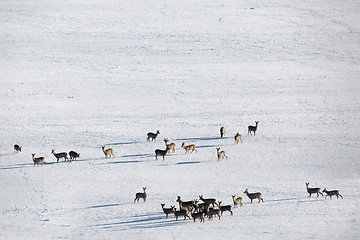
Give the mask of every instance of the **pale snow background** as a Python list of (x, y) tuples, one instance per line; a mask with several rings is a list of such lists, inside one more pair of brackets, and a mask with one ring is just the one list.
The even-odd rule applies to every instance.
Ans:
[[(359, 143), (360, 103), (360, 33), (360, 2), (356, 0), (299, 1), (281, 0), (238, 1), (232, 0), (139, 1), (49, 0), (1, 0), (0, 5), (0, 134), (0, 239), (305, 239), (360, 239), (359, 207), (360, 185)], [(244, 206), (234, 210), (234, 217), (226, 213), (222, 219), (198, 223), (188, 220), (165, 219), (160, 203), (173, 206), (178, 195), (184, 200), (196, 199), (200, 194), (222, 200), (224, 204), (232, 203), (231, 194), (244, 197)], [(309, 181), (312, 187), (339, 189), (345, 199), (308, 198), (304, 181)], [(164, 136), (177, 144), (176, 153), (168, 156), (164, 162), (155, 160), (154, 149), (164, 147)], [(80, 159), (71, 163), (57, 162), (50, 149), (58, 152), (74, 150), (81, 153)], [(261, 191), (265, 202), (252, 204), (243, 192), (247, 187), (250, 192)], [(147, 187), (148, 199), (146, 203), (133, 203), (134, 196), (143, 186)], [(198, 145), (198, 154), (186, 155), (180, 146), (182, 142)], [(46, 158), (47, 166), (33, 166), (31, 152)], [(113, 147), (116, 158), (105, 159), (100, 146)], [(247, 136), (247, 126), (260, 120), (256, 137)], [(161, 131), (157, 142), (146, 143), (146, 132)], [(215, 150), (218, 146), (228, 154), (228, 160), (217, 162)], [(234, 145), (233, 137), (237, 131), (243, 134), (244, 144)], [(13, 146), (16, 142), (24, 147), (20, 154), (13, 154)], [(218, 138), (221, 125), (227, 128), (226, 139)]]

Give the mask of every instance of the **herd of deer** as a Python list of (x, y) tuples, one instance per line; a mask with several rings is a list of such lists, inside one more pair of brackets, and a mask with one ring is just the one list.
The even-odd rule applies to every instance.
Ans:
[[(174, 214), (177, 221), (179, 217), (184, 217), (184, 220), (191, 219), (190, 214), (193, 219), (195, 223), (198, 218), (200, 222), (204, 222), (206, 216), (210, 221), (215, 215), (220, 219), (225, 211), (230, 212), (230, 215), (233, 215), (233, 207), (241, 206), (244, 204), (242, 203), (243, 197), (235, 197), (237, 196), (232, 194), (233, 206), (229, 205), (222, 205), (222, 201), (218, 201), (214, 198), (205, 198), (200, 194), (199, 199), (195, 199), (190, 201), (182, 201), (180, 196), (178, 196), (176, 201), (179, 205), (178, 209), (173, 205), (168, 208), (166, 208), (164, 203), (161, 203), (161, 207), (167, 218), (169, 214)], [(324, 197), (330, 196), (330, 200), (334, 196), (344, 198), (340, 195), (339, 190), (326, 191), (326, 187), (321, 193), (321, 188), (309, 188), (309, 183), (305, 182), (306, 186), (310, 198), (311, 194), (316, 193), (318, 198), (319, 194), (323, 196), (322, 192), (328, 194)], [(249, 193), (247, 188), (244, 192), (250, 200), (250, 204), (254, 199), (258, 199), (258, 203), (263, 202), (262, 193), (259, 192)], [(146, 202), (147, 195), (146, 191), (146, 187), (143, 187), (143, 192), (136, 193), (136, 198), (135, 196), (134, 202), (142, 199)], [(202, 202), (198, 203), (200, 199)], [(214, 208), (216, 204), (217, 208)]]

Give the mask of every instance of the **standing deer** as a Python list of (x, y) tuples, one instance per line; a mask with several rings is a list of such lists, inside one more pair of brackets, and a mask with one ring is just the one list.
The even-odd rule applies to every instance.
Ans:
[(248, 126), (248, 136), (249, 134), (252, 135), (251, 132), (253, 132), (255, 137), (255, 132), (256, 133), (259, 121), (255, 121), (256, 125), (257, 126), (250, 126), (252, 125)]
[(148, 135), (147, 140), (148, 141), (150, 141), (151, 138), (151, 141), (155, 140), (156, 142), (156, 138), (159, 133), (160, 135), (160, 131), (158, 130), (157, 129), (156, 133), (152, 133), (152, 132), (147, 133), (147, 137)]
[(113, 149), (111, 148), (109, 148), (105, 150), (105, 146), (102, 146), (102, 150), (105, 155), (105, 157), (106, 159), (108, 155), (110, 159), (111, 158), (111, 154), (115, 159), (115, 157), (113, 153)]
[(190, 212), (191, 211), (192, 211), (194, 205), (194, 201), (188, 201), (184, 202), (182, 201), (180, 196), (179, 195), (176, 201), (180, 204), (179, 205), (180, 210), (186, 210)]
[[(191, 154), (193, 151), (196, 151), (197, 154), (197, 151), (196, 146), (192, 144), (193, 145), (189, 145), (185, 146), (185, 142), (184, 144), (183, 142), (181, 147), (185, 149), (186, 153), (185, 151), (185, 155), (187, 153)], [(188, 151), (192, 150), (191, 151), (191, 152)]]
[(224, 211), (228, 211), (232, 214), (230, 215), (233, 215), (232, 208), (232, 206), (228, 205), (222, 206), (221, 203), (222, 205), (222, 201), (219, 201), (219, 208), (221, 212), (221, 216), (222, 216)]
[(71, 161), (72, 159), (77, 160), (75, 159), (80, 157), (80, 153), (78, 153), (74, 151), (70, 151), (69, 153), (70, 159)]
[(243, 143), (242, 136), (238, 131), (237, 133), (234, 137), (235, 141), (235, 145), (236, 143), (237, 145), (240, 140), (242, 144)]
[(175, 210), (174, 214), (177, 221), (179, 216), (184, 216), (184, 219), (185, 221), (187, 216), (190, 220), (190, 217), (187, 210), (182, 210), (176, 211), (176, 207)]
[(166, 147), (170, 148), (169, 149), (169, 153), (171, 148), (172, 149), (172, 153), (175, 153), (175, 145), (176, 147), (175, 143), (172, 143), (168, 144), (169, 140), (165, 138), (164, 140)]
[(202, 200), (204, 203), (211, 204), (214, 208), (215, 204), (218, 205), (217, 201), (215, 200), (217, 199), (212, 198), (204, 199), (202, 194), (201, 196), (200, 194), (199, 199)]
[(16, 144), (14, 146), (14, 153), (21, 152), (21, 149), (23, 147)]
[(216, 148), (217, 150), (218, 161), (221, 160), (225, 159), (224, 158), (225, 156), (227, 160), (227, 157), (225, 153), (225, 151), (221, 151), (220, 153), (219, 149), (220, 151), (220, 147)]
[(314, 193), (318, 194), (317, 195), (318, 198), (320, 193), (323, 197), (323, 195), (321, 192), (321, 189), (319, 188), (309, 188), (309, 182), (305, 182), (307, 189), (308, 194), (309, 192), (309, 196), (310, 198), (312, 194)]
[(195, 221), (198, 217), (200, 220), (200, 222), (204, 222), (204, 218), (205, 214), (204, 212), (192, 212), (191, 215), (195, 223)]
[(223, 138), (225, 133), (225, 128), (222, 126), (220, 129), (220, 134), (221, 138)]
[(232, 195), (234, 206), (235, 207), (240, 204), (240, 208), (242, 205), (242, 197), (235, 198), (236, 196), (237, 195)]
[(263, 195), (259, 192), (254, 193), (250, 193), (249, 194), (248, 189), (247, 189), (243, 192), (246, 193), (249, 198), (251, 199), (251, 204), (253, 200), (254, 199), (258, 199), (259, 201), (260, 204), (260, 201), (264, 202), (262, 196)]
[(65, 163), (67, 159), (68, 160), (69, 160), (67, 156), (67, 153), (65, 152), (57, 153), (56, 154), (54, 149), (52, 149), (52, 150), (52, 154), (57, 158), (57, 162), (58, 162), (60, 158), (64, 158)]
[(144, 199), (144, 202), (146, 202), (147, 195), (146, 191), (146, 187), (143, 187), (143, 191), (145, 192), (141, 193), (136, 193), (136, 198), (135, 196), (134, 202), (134, 204), (137, 199), (138, 203), (140, 198)]
[(44, 163), (46, 165), (45, 159), (46, 158), (42, 157), (35, 158), (35, 153), (32, 153), (33, 163), (34, 161), (34, 167), (36, 163), (38, 166), (40, 162), (43, 166)]
[(173, 214), (175, 211), (175, 206), (171, 206), (170, 208), (165, 208), (165, 204), (161, 204), (163, 211), (166, 215), (166, 217), (167, 219), (169, 214)]
[(342, 195), (340, 195), (339, 190), (334, 190), (328, 191), (325, 187), (324, 190), (321, 192), (325, 192), (327, 195), (325, 196), (325, 200), (327, 196), (330, 196), (330, 199), (332, 199), (332, 196), (335, 195), (336, 195), (336, 196), (338, 200), (339, 196), (343, 199)]
[(164, 160), (164, 158), (167, 153), (168, 153), (169, 149), (169, 146), (168, 148), (167, 146), (165, 150), (157, 149), (155, 151), (156, 156), (156, 160), (158, 160), (158, 156), (162, 156), (163, 158), (163, 162)]

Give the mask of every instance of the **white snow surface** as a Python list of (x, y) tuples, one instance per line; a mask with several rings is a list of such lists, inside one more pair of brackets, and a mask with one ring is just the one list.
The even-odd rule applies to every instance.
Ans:
[[(308, 0), (302, 1), (280, 0), (239, 1), (235, 0), (129, 1), (102, 0), (1, 0), (0, 5), (0, 194), (0, 239), (360, 239), (360, 233), (360, 165), (359, 161), (360, 119), (360, 2), (356, 0)], [(243, 197), (243, 207), (233, 209), (233, 217), (227, 211), (221, 219), (206, 220), (202, 223), (170, 217), (166, 219), (159, 204), (175, 205), (178, 194), (184, 201), (199, 199), (199, 194), (231, 204), (233, 194)], [(305, 184), (307, 180), (314, 187), (340, 190), (343, 199), (308, 196)], [(165, 161), (155, 159), (154, 149), (165, 149), (164, 138), (176, 143), (176, 152), (165, 157)], [(51, 153), (52, 148), (57, 152), (74, 150), (80, 153), (80, 159), (70, 162), (58, 161)], [(252, 202), (243, 191), (263, 193), (264, 203)], [(147, 186), (148, 200), (134, 203), (135, 193), (142, 191)], [(47, 165), (34, 166), (30, 153), (45, 157)], [(186, 155), (181, 143), (197, 145), (198, 152)], [(113, 147), (115, 158), (105, 158), (100, 146)], [(247, 134), (247, 125), (254, 125), (256, 120), (260, 123), (255, 137)], [(146, 133), (161, 130), (156, 142), (146, 142)], [(227, 152), (228, 159), (217, 161), (216, 146)], [(233, 138), (237, 131), (242, 134), (244, 143), (235, 145)], [(22, 145), (22, 152), (14, 154), (13, 144)], [(220, 138), (219, 129), (223, 125), (226, 129), (225, 139)]]

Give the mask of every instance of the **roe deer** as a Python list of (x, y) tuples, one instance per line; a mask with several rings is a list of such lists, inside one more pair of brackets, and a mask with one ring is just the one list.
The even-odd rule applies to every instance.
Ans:
[(171, 206), (170, 208), (165, 208), (165, 204), (161, 204), (163, 211), (166, 215), (166, 217), (167, 219), (169, 214), (173, 214), (175, 211), (175, 206)]
[(156, 142), (156, 138), (158, 134), (160, 134), (159, 130), (158, 129), (156, 133), (148, 132), (150, 133), (147, 133), (148, 138), (147, 136), (147, 141), (150, 141), (151, 138), (151, 141), (155, 140)]
[(219, 209), (210, 208), (206, 211), (206, 215), (207, 215), (209, 219), (213, 219), (211, 218), (216, 215), (219, 217), (220, 220), (221, 216), (221, 210)]
[(321, 192), (321, 189), (319, 188), (309, 188), (309, 182), (305, 182), (307, 189), (308, 194), (309, 192), (309, 197), (311, 197), (311, 194), (316, 193), (317, 195), (318, 198), (320, 193), (323, 197), (323, 195)]
[(144, 202), (146, 202), (147, 195), (146, 191), (146, 187), (143, 187), (143, 191), (145, 192), (141, 193), (136, 193), (136, 198), (135, 196), (134, 203), (137, 199), (138, 203), (140, 198), (144, 199)]
[(70, 151), (69, 153), (70, 159), (71, 161), (72, 159), (77, 160), (75, 159), (80, 157), (80, 153), (78, 153), (74, 151)]
[(243, 143), (242, 136), (238, 131), (237, 133), (234, 137), (235, 141), (235, 145), (236, 143), (237, 145), (240, 140), (242, 144)]
[(255, 121), (256, 125), (257, 126), (250, 126), (252, 125), (248, 126), (248, 135), (250, 133), (251, 136), (251, 132), (254, 132), (254, 136), (255, 136), (255, 132), (256, 133), (259, 121)]
[(253, 200), (254, 199), (258, 199), (259, 201), (260, 204), (260, 201), (264, 202), (262, 196), (263, 195), (259, 192), (254, 193), (250, 193), (249, 194), (248, 189), (247, 189), (243, 192), (246, 193), (249, 198), (251, 199), (251, 204)]
[(240, 208), (242, 205), (242, 197), (235, 198), (236, 196), (237, 195), (232, 195), (234, 206), (235, 207), (240, 204)]
[(176, 147), (175, 143), (172, 143), (168, 144), (169, 140), (168, 139), (164, 139), (164, 141), (166, 145), (166, 147), (170, 148), (169, 149), (168, 151), (169, 153), (171, 148), (172, 149), (172, 153), (175, 153), (175, 145)]
[(220, 147), (216, 148), (217, 150), (218, 162), (221, 158), (222, 161), (224, 158), (225, 156), (227, 160), (227, 157), (225, 153), (225, 151), (221, 151), (220, 153), (219, 149), (220, 151)]
[(111, 154), (115, 159), (115, 157), (113, 153), (113, 149), (111, 148), (105, 149), (105, 146), (102, 146), (102, 150), (105, 155), (105, 157), (106, 159), (108, 155), (110, 159), (111, 158)]
[(175, 210), (174, 214), (177, 221), (179, 216), (184, 216), (184, 219), (185, 221), (187, 216), (190, 220), (190, 218), (187, 210), (182, 210), (176, 211), (176, 207)]
[(222, 126), (220, 129), (220, 135), (222, 139), (225, 133), (225, 128)]
[(330, 196), (330, 199), (332, 199), (332, 196), (335, 195), (336, 195), (336, 196), (338, 200), (339, 196), (343, 199), (342, 195), (340, 195), (339, 190), (334, 190), (328, 191), (325, 187), (324, 190), (321, 192), (325, 192), (327, 195), (325, 196), (325, 200), (327, 196)]
[(230, 215), (233, 215), (232, 208), (233, 207), (229, 205), (221, 206), (222, 201), (219, 201), (219, 208), (221, 212), (221, 216), (222, 216), (224, 211), (228, 211), (232, 214)]
[(200, 220), (200, 222), (204, 222), (204, 218), (205, 214), (204, 212), (198, 212), (196, 213), (192, 212), (191, 215), (195, 223), (195, 221), (198, 217)]
[(67, 153), (65, 152), (57, 153), (56, 154), (54, 149), (52, 149), (52, 150), (52, 154), (57, 158), (57, 162), (58, 162), (60, 158), (64, 158), (64, 161), (69, 160), (67, 156)]
[(33, 163), (34, 161), (34, 167), (36, 163), (38, 166), (40, 162), (43, 166), (44, 163), (46, 165), (45, 159), (46, 158), (42, 157), (35, 158), (35, 153), (32, 153)]
[(155, 151), (156, 156), (156, 160), (158, 160), (158, 156), (162, 156), (163, 158), (163, 162), (164, 160), (164, 158), (167, 153), (168, 153), (169, 149), (167, 146), (165, 150), (157, 149)]
[(194, 201), (188, 201), (184, 202), (182, 201), (180, 196), (179, 195), (176, 201), (180, 204), (179, 205), (180, 210), (186, 210), (190, 212), (191, 211), (192, 211), (194, 203)]
[(199, 195), (199, 199), (203, 201), (203, 202), (209, 204), (209, 205), (211, 204), (214, 208), (215, 204), (218, 206), (218, 202), (217, 204), (216, 199), (212, 198), (204, 199), (202, 194), (200, 197)]
[(21, 152), (21, 149), (23, 147), (16, 144), (14, 146), (14, 153)]
[[(187, 153), (191, 154), (193, 151), (196, 151), (197, 154), (197, 151), (196, 146), (192, 144), (193, 145), (189, 145), (185, 146), (185, 143), (182, 143), (182, 146), (180, 146), (186, 150), (185, 154)], [(191, 152), (188, 151), (192, 150), (191, 151)]]

